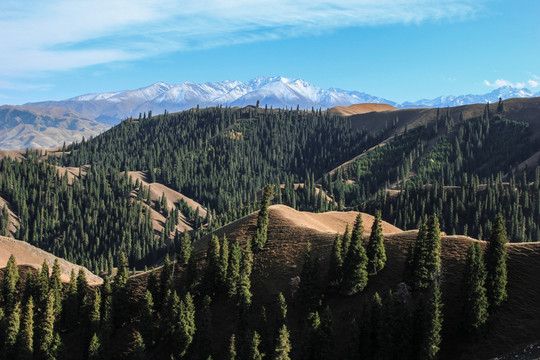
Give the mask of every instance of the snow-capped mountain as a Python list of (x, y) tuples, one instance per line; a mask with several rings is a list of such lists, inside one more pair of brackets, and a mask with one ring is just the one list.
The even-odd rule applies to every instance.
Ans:
[(518, 89), (509, 86), (505, 86), (496, 89), (489, 93), (481, 95), (475, 95), (441, 96), (430, 100), (428, 99), (424, 99), (413, 102), (404, 102), (396, 107), (403, 108), (437, 107), (442, 107), (467, 105), (477, 103), (497, 102), (499, 98), (505, 99), (512, 98), (518, 98), (540, 96), (540, 93), (534, 93), (527, 89), (523, 88)]
[(174, 112), (193, 108), (197, 106), (204, 107), (219, 105), (228, 106), (241, 106), (254, 105), (259, 101), (261, 107), (295, 108), (298, 106), (303, 109), (320, 108), (324, 109), (337, 106), (347, 106), (360, 103), (384, 103), (400, 108), (437, 107), (457, 106), (477, 103), (496, 102), (500, 98), (506, 98), (540, 96), (526, 89), (519, 89), (505, 86), (483, 95), (442, 96), (434, 99), (426, 99), (398, 104), (390, 100), (356, 91), (349, 91), (335, 88), (323, 89), (301, 79), (278, 77), (258, 77), (246, 82), (234, 81), (211, 82), (202, 84), (189, 82), (176, 85), (159, 82), (143, 88), (133, 90), (83, 95), (64, 100), (24, 104), (28, 107), (58, 107), (77, 112), (87, 117), (112, 126), (127, 117), (138, 117), (140, 113), (151, 111), (156, 115), (165, 111)]
[(288, 108), (299, 107), (303, 109), (320, 108), (327, 108), (337, 106), (346, 106), (359, 103), (383, 103), (397, 105), (392, 101), (356, 91), (349, 91), (338, 89), (323, 89), (301, 79), (293, 79), (282, 77), (257, 77), (247, 82), (233, 81), (228, 81), (199, 84), (192, 82), (187, 82), (177, 85), (173, 85), (161, 82), (136, 90), (81, 95), (76, 97), (60, 101), (53, 101), (25, 104), (25, 106), (58, 107), (76, 111), (86, 116), (108, 124), (115, 124), (126, 117), (136, 117), (141, 113), (151, 111), (155, 114), (162, 113), (166, 110), (172, 112), (193, 108), (198, 105), (202, 107), (219, 105), (228, 106), (238, 106), (255, 105), (258, 100), (261, 106)]

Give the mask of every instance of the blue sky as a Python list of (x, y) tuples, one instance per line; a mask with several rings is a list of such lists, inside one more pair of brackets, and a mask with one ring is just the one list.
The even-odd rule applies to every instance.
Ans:
[(452, 94), (485, 93), (496, 87), (507, 84), (540, 92), (540, 0), (336, 0), (331, 2), (315, 0), (261, 0), (257, 1), (237, 0), (159, 0), (91, 0), (51, 0), (39, 2), (27, 0), (1, 0), (0, 8), (0, 104), (20, 104), (31, 101), (63, 99), (82, 94), (139, 88), (160, 81), (177, 84), (186, 81), (205, 82), (229, 79), (245, 81), (257, 76), (282, 76), (304, 79), (318, 86), (357, 90), (399, 102)]

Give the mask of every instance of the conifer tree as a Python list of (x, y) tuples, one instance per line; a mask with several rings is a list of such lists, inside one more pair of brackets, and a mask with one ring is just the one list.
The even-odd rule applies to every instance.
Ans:
[(486, 283), (487, 296), (489, 301), (490, 307), (494, 308), (502, 304), (508, 297), (506, 289), (507, 281), (507, 269), (506, 265), (507, 251), (506, 247), (507, 239), (503, 216), (499, 214), (495, 219), (491, 235), (487, 247), (485, 256), (486, 268), (487, 272)]
[(16, 302), (11, 312), (7, 317), (7, 324), (5, 332), (4, 347), (7, 357), (7, 358), (11, 358), (15, 356), (16, 352), (16, 344), (19, 333), (20, 327), (20, 303)]
[(43, 308), (49, 294), (49, 269), (46, 259), (44, 261), (41, 268), (37, 278), (38, 293), (39, 307)]
[(176, 355), (183, 358), (187, 353), (193, 340), (196, 329), (195, 318), (195, 308), (191, 294), (188, 292), (180, 302), (179, 311), (179, 315), (176, 329), (176, 333), (173, 334), (176, 342)]
[(237, 356), (236, 343), (236, 339), (235, 334), (232, 334), (230, 338), (228, 350), (228, 354), (227, 359), (230, 360), (237, 360)]
[(442, 313), (442, 307), (441, 292), (438, 279), (434, 279), (425, 293), (421, 295), (416, 309), (415, 330), (415, 349), (414, 358), (425, 359), (431, 360), (436, 359), (440, 349), (442, 322), (443, 322)]
[(69, 327), (73, 327), (77, 321), (79, 304), (78, 306), (77, 283), (74, 270), (72, 268), (70, 277), (70, 281), (68, 285), (64, 299), (63, 312), (63, 319), (64, 325)]
[(256, 332), (258, 331), (253, 331), (250, 342), (249, 346), (248, 355), (248, 359), (253, 360), (262, 360), (265, 355), (259, 348), (261, 341), (260, 335)]
[(56, 333), (54, 328), (55, 320), (54, 294), (50, 293), (48, 297), (47, 297), (38, 327), (38, 354), (40, 358), (47, 359), (56, 359), (58, 354), (59, 342), (59, 335)]
[(415, 244), (413, 266), (413, 287), (418, 290), (422, 290), (428, 288), (434, 279), (439, 275), (440, 269), (440, 232), (438, 219), (436, 215), (434, 215), (429, 218), (426, 225), (422, 224), (420, 227)]
[(89, 322), (88, 320), (90, 326), (89, 333), (99, 333), (101, 326), (101, 293), (99, 289), (94, 289), (94, 300), (90, 306), (91, 306), (89, 314)]
[(239, 244), (236, 239), (232, 244), (230, 249), (229, 262), (227, 270), (227, 282), (228, 296), (231, 297), (235, 296), (237, 294), (242, 258), (242, 251)]
[(278, 294), (277, 301), (277, 310), (276, 328), (278, 329), (287, 322), (287, 306), (286, 301), (284, 296), (281, 292)]
[(167, 292), (171, 288), (172, 284), (172, 266), (168, 254), (166, 254), (165, 257), (160, 276), (159, 287), (159, 295), (156, 300), (157, 304), (157, 308), (160, 309)]
[(376, 274), (384, 268), (386, 261), (386, 253), (385, 251), (383, 233), (382, 235), (381, 215), (380, 211), (376, 211), (375, 217), (366, 251), (368, 259), (368, 270), (372, 276)]
[(152, 295), (148, 289), (145, 293), (144, 298), (142, 299), (140, 319), (141, 326), (141, 330), (140, 332), (143, 337), (146, 347), (149, 348), (153, 346), (154, 339), (153, 338), (154, 330), (153, 307), (154, 305)]
[(217, 274), (220, 288), (227, 288), (227, 274), (229, 259), (229, 242), (224, 234), (221, 244), (220, 248), (219, 259), (217, 269)]
[(50, 281), (49, 288), (53, 292), (55, 299), (55, 315), (56, 317), (60, 316), (62, 309), (62, 298), (63, 288), (61, 278), (61, 271), (58, 259), (55, 259), (52, 269), (52, 272), (49, 281)]
[(16, 301), (16, 286), (19, 279), (19, 273), (15, 257), (12, 253), (8, 260), (6, 267), (4, 271), (4, 276), (2, 282), (2, 291), (3, 301), (5, 305), (5, 312), (8, 316), (12, 311), (15, 305)]
[(342, 251), (343, 247), (340, 235), (338, 233), (333, 244), (330, 260), (329, 269), (329, 282), (331, 286), (338, 286), (340, 283), (342, 275), (343, 257)]
[(273, 185), (267, 185), (263, 190), (263, 194), (260, 205), (260, 209), (257, 220), (257, 225), (256, 232), (253, 238), (253, 242), (255, 249), (259, 250), (263, 248), (267, 242), (268, 220), (269, 212), (268, 208), (273, 194)]
[(299, 306), (304, 315), (315, 311), (319, 305), (321, 299), (320, 278), (319, 263), (317, 258), (313, 255), (310, 242), (306, 247), (306, 251), (304, 257), (304, 261), (300, 276), (300, 281), (297, 293), (297, 298)]
[(342, 249), (341, 253), (343, 261), (345, 259), (348, 253), (351, 242), (351, 232), (349, 224), (346, 224), (346, 228), (342, 238)]
[(212, 330), (212, 312), (210, 306), (212, 301), (210, 296), (206, 295), (203, 300), (203, 305), (199, 319), (200, 324), (197, 328), (199, 354), (202, 359), (205, 359), (212, 354)]
[(98, 333), (93, 333), (93, 334), (90, 341), (88, 349), (88, 359), (91, 360), (98, 360), (102, 359), (101, 348), (101, 346), (99, 338), (97, 334)]
[(219, 238), (213, 234), (209, 242), (207, 252), (207, 262), (204, 280), (206, 286), (206, 290), (211, 293), (215, 292), (219, 279), (219, 273), (220, 251), (220, 245)]
[(488, 314), (488, 303), (485, 286), (486, 273), (481, 250), (479, 243), (471, 242), (467, 255), (462, 285), (463, 309), (463, 322), (466, 330), (471, 331), (475, 331), (484, 325), (487, 320)]
[(34, 305), (32, 296), (27, 301), (24, 308), (22, 322), (19, 333), (18, 340), (19, 347), (18, 348), (19, 358), (23, 360), (31, 360), (33, 356), (34, 318)]
[(278, 336), (276, 340), (276, 346), (274, 351), (273, 360), (289, 360), (291, 359), (290, 355), (291, 349), (290, 335), (286, 325), (284, 323), (279, 330)]
[(189, 231), (185, 230), (182, 235), (180, 242), (180, 245), (177, 257), (178, 263), (182, 266), (188, 263), (192, 253), (193, 248), (191, 242)]
[(133, 350), (133, 354), (132, 358), (136, 360), (141, 360), (146, 359), (145, 353), (146, 349), (145, 343), (143, 338), (139, 331), (134, 330), (134, 338), (135, 338)]
[(84, 299), (88, 294), (89, 288), (85, 272), (82, 268), (79, 268), (79, 270), (77, 276), (77, 299), (80, 307), (81, 306), (85, 303)]
[(251, 275), (253, 263), (253, 256), (251, 248), (251, 242), (248, 240), (245, 248), (242, 255), (242, 259), (238, 284), (238, 288), (237, 292), (239, 297), (239, 307), (241, 312), (245, 312), (250, 309), (252, 296), (251, 289)]
[[(152, 269), (148, 278), (147, 285), (147, 289), (151, 294), (153, 299), (157, 299), (159, 296), (159, 285), (158, 278), (154, 269)], [(161, 310), (156, 307), (156, 310)]]
[(359, 212), (355, 223), (351, 238), (351, 243), (343, 264), (343, 279), (340, 292), (345, 295), (353, 295), (363, 290), (367, 284), (368, 278), (367, 268), (368, 260), (365, 249), (363, 245), (363, 228), (361, 215)]
[(114, 321), (117, 326), (121, 326), (124, 322), (128, 321), (131, 315), (130, 308), (130, 297), (131, 291), (129, 283), (129, 278), (127, 258), (124, 253), (121, 253), (118, 262), (117, 273), (114, 279), (113, 288), (113, 315)]
[(104, 282), (102, 288), (102, 298), (101, 321), (101, 341), (102, 345), (103, 353), (107, 354), (108, 349), (111, 335), (113, 330), (113, 299), (111, 286), (110, 281), (108, 276), (104, 276)]

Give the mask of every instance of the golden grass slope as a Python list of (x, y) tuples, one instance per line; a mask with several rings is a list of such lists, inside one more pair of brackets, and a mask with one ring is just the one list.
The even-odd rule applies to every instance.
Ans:
[(103, 279), (94, 274), (84, 267), (71, 263), (66, 260), (57, 257), (47, 252), (25, 242), (2, 236), (0, 236), (0, 268), (4, 268), (6, 265), (11, 254), (15, 255), (16, 261), (19, 266), (24, 265), (29, 266), (35, 269), (40, 269), (45, 259), (51, 269), (55, 259), (58, 259), (61, 270), (61, 278), (63, 282), (68, 282), (70, 278), (70, 274), (72, 269), (77, 273), (82, 268), (90, 285), (98, 285), (103, 283)]
[(386, 104), (368, 103), (362, 103), (360, 104), (355, 104), (348, 106), (337, 106), (329, 109), (330, 112), (337, 115), (348, 116), (373, 112), (390, 111), (397, 110), (397, 108), (391, 105)]

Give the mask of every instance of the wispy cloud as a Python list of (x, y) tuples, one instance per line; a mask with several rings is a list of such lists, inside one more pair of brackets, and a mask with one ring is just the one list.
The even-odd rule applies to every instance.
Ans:
[(27, 0), (3, 0), (0, 5), (0, 75), (8, 76), (69, 69), (118, 61), (125, 61), (177, 51), (182, 51), (322, 33), (344, 27), (378, 26), (389, 24), (417, 24), (428, 22), (464, 20), (475, 15), (480, 8), (479, 1), (469, 0), (325, 0), (235, 0), (231, 1), (221, 0), (128, 0), (54, 0), (38, 2)]
[[(485, 85), (493, 88), (497, 88), (505, 86), (509, 86), (515, 88), (525, 88), (527, 83), (530, 87), (534, 88), (539, 86), (540, 82), (532, 79), (530, 79), (525, 82), (514, 82), (516, 83), (503, 79), (498, 79), (493, 82), (487, 81), (489, 80), (484, 80)], [(534, 74), (532, 77), (535, 78)]]

